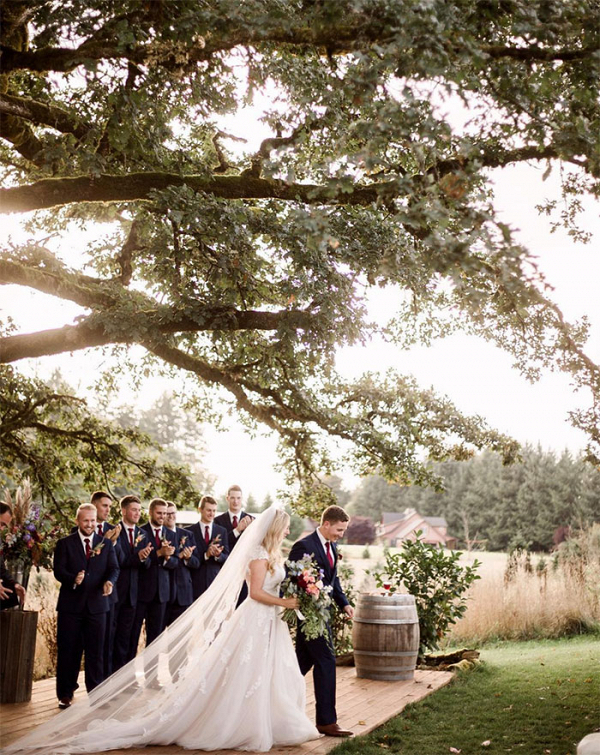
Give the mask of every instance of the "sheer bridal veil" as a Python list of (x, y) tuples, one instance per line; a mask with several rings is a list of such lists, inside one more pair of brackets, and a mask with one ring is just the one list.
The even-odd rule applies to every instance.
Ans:
[(187, 696), (196, 694), (210, 647), (224, 629), (235, 611), (238, 598), (250, 561), (254, 558), (276, 514), (277, 506), (273, 505), (261, 514), (246, 528), (210, 588), (202, 595), (150, 645), (91, 692), (86, 702), (80, 701), (4, 749), (4, 753), (35, 753), (39, 755), (58, 755), (130, 747), (159, 742), (153, 736), (164, 712), (185, 705)]

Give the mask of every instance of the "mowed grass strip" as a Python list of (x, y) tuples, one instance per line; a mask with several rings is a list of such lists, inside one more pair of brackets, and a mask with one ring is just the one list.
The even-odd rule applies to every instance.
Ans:
[(458, 674), (454, 682), (422, 701), (407, 707), (403, 713), (369, 735), (346, 741), (331, 751), (332, 755), (380, 755), (385, 752), (407, 755), (442, 755), (459, 752), (463, 755), (499, 755), (505, 753), (521, 753), (525, 755), (575, 755), (577, 742), (587, 734), (600, 728), (600, 636), (595, 635), (568, 639), (505, 643), (481, 650), (482, 664), (472, 671)]

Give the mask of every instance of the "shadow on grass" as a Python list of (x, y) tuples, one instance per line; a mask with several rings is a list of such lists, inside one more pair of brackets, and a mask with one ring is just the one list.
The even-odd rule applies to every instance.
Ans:
[(560, 640), (513, 643), (505, 643), (482, 651), (483, 663), (472, 671), (459, 673), (453, 683), (420, 702), (407, 706), (401, 714), (369, 735), (344, 742), (330, 752), (334, 755), (380, 755), (385, 751), (404, 755), (440, 755), (460, 751), (461, 755), (498, 755), (511, 752), (526, 755), (575, 755), (576, 745), (581, 738), (598, 727), (598, 701), (600, 697), (600, 679), (597, 671), (600, 660), (600, 636), (589, 636)]

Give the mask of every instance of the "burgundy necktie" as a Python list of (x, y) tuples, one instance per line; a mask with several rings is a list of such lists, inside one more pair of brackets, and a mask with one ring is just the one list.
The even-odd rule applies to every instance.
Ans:
[(205, 543), (208, 545), (210, 541), (209, 530), (209, 526), (205, 526)]
[(160, 533), (160, 529), (155, 529), (155, 541), (158, 548), (162, 547), (161, 546)]
[(134, 548), (133, 529), (134, 528), (128, 528), (129, 538), (129, 543), (132, 549)]
[(327, 556), (329, 563), (332, 569), (334, 566), (334, 562), (333, 557), (331, 552), (330, 543), (329, 541), (326, 541), (326, 548)]
[(86, 559), (90, 559), (91, 552), (90, 543), (90, 539), (88, 538), (84, 538), (85, 548)]
[(236, 529), (238, 524), (238, 519), (236, 515), (235, 514), (232, 518), (232, 523), (233, 529)]
[(103, 527), (102, 523), (98, 523), (97, 525), (98, 529), (98, 534), (99, 536), (103, 536)]

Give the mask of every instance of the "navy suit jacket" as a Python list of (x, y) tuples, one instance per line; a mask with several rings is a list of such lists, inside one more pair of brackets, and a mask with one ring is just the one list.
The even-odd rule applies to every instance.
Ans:
[[(195, 549), (187, 562), (178, 557), (178, 563), (177, 568), (169, 572), (170, 584), (171, 589), (169, 602), (181, 606), (189, 606), (193, 601), (193, 588), (192, 575), (194, 571), (199, 569), (200, 562)], [(175, 534), (177, 541), (177, 545), (176, 556), (186, 547), (194, 546), (196, 543), (194, 536), (187, 530), (176, 526)]]
[(323, 581), (324, 585), (329, 585), (333, 588), (331, 596), (340, 609), (343, 609), (349, 602), (341, 587), (337, 573), (337, 565), (338, 561), (337, 550), (335, 543), (331, 542), (331, 548), (334, 561), (334, 565), (332, 569), (325, 551), (316, 530), (314, 533), (294, 543), (288, 557), (289, 561), (299, 561), (306, 554), (312, 555), (324, 574)]
[[(112, 592), (109, 598), (109, 604), (114, 606), (118, 601), (118, 584), (115, 584)], [(102, 524), (102, 530), (104, 536), (109, 530), (114, 529), (116, 525), (105, 522), (107, 521), (97, 524)], [(120, 565), (121, 558), (120, 551), (120, 546), (117, 539), (117, 541), (114, 545), (110, 543), (115, 550), (115, 553), (117, 557), (117, 561)], [(78, 530), (78, 526), (74, 526), (70, 531), (75, 534)], [(98, 534), (98, 528), (96, 525), (95, 534)]]
[[(96, 534), (92, 535), (90, 545), (93, 550), (103, 546), (87, 560), (78, 532), (57, 541), (54, 557), (54, 575), (61, 584), (56, 610), (68, 613), (104, 613), (109, 610), (110, 600), (102, 594), (103, 586), (107, 580), (116, 585), (119, 572), (117, 558), (112, 545)], [(81, 585), (75, 585), (75, 578), (81, 570), (85, 570), (85, 576)]]
[(207, 559), (204, 557), (208, 547), (205, 541), (200, 522), (188, 527), (187, 530), (192, 533), (196, 546), (195, 553), (199, 561), (200, 566), (192, 572), (193, 593), (195, 599), (205, 591), (216, 577), (221, 567), (226, 560), (229, 554), (228, 534), (225, 528), (213, 522), (211, 540), (214, 540), (220, 534), (220, 539), (219, 544), (223, 546), (223, 551), (217, 558), (211, 557)]
[[(144, 541), (145, 544), (152, 543), (153, 547), (149, 557), (150, 563), (147, 569), (140, 570), (139, 574), (138, 595), (138, 601), (149, 602), (168, 603), (170, 593), (169, 570), (177, 568), (177, 559), (175, 554), (166, 559), (162, 556), (158, 557), (156, 553), (157, 549), (154, 532), (151, 523), (147, 523), (139, 529), (150, 539)], [(167, 540), (176, 548), (176, 534), (162, 526), (163, 538)]]
[[(228, 510), (214, 518), (214, 523), (226, 529), (228, 537), (228, 549), (230, 553), (233, 548), (239, 539), (240, 538), (234, 535), (231, 519)], [(239, 517), (238, 521), (250, 515), (247, 512), (241, 511)]]
[(136, 607), (138, 596), (138, 576), (140, 569), (144, 570), (150, 567), (150, 556), (142, 562), (138, 555), (139, 551), (144, 549), (148, 543), (148, 534), (135, 524), (134, 531), (134, 541), (139, 540), (138, 544), (131, 548), (126, 525), (122, 525), (121, 532), (117, 541), (119, 548), (117, 552), (120, 571), (117, 585), (120, 603)]

